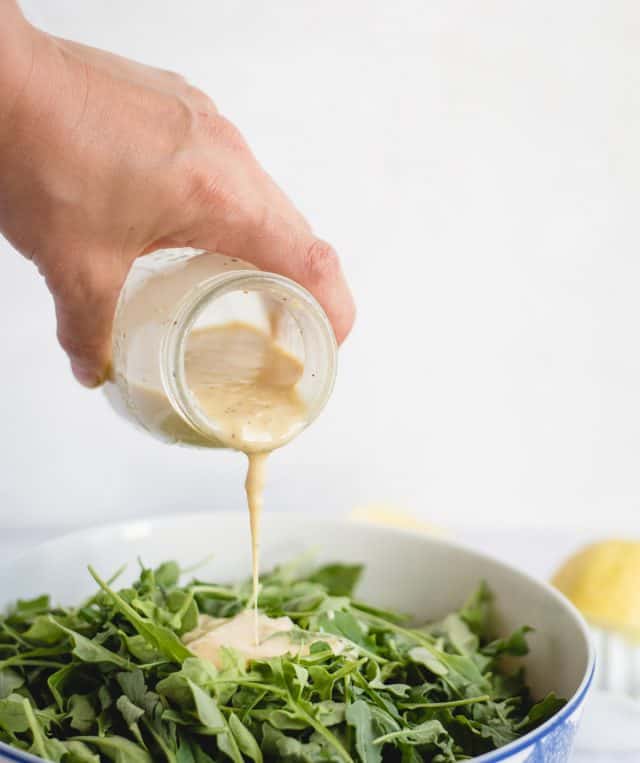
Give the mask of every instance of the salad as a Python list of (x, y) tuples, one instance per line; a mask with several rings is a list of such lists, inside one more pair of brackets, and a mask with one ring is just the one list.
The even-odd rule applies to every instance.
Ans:
[(496, 638), (491, 629), (492, 596), (483, 583), (460, 609), (433, 623), (416, 627), (404, 616), (365, 604), (353, 596), (363, 568), (357, 565), (331, 564), (306, 573), (299, 562), (282, 566), (263, 577), (258, 606), (263, 616), (290, 623), (288, 652), (258, 659), (222, 645), (214, 662), (197, 656), (192, 649), (206, 624), (228, 624), (252, 607), (251, 582), (225, 586), (196, 579), (183, 583), (180, 565), (169, 561), (155, 569), (143, 568), (132, 586), (115, 590), (115, 576), (106, 582), (90, 567), (97, 586), (95, 595), (74, 607), (55, 607), (46, 596), (18, 602), (0, 621), (0, 741), (45, 759), (70, 763), (141, 763), (284, 762), (297, 763), (449, 763), (466, 760), (509, 743), (544, 722), (565, 703), (552, 694), (535, 703), (527, 687), (523, 670), (504, 658), (527, 654), (526, 625), (506, 638)]

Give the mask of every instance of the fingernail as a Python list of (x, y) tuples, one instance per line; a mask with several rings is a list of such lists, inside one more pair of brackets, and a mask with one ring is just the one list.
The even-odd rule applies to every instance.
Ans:
[(94, 388), (100, 385), (102, 381), (102, 377), (93, 370), (78, 363), (71, 362), (71, 365), (73, 374), (78, 382), (84, 386), (90, 388)]

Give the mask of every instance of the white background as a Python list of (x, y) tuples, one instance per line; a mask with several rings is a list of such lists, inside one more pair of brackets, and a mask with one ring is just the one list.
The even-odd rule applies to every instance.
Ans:
[[(436, 523), (598, 527), (603, 531), (640, 531), (640, 256), (638, 250), (640, 186), (640, 4), (634, 1), (397, 0), (287, 0), (184, 0), (175, 3), (158, 0), (24, 0), (29, 17), (51, 31), (179, 72), (210, 93), (222, 111), (240, 126), (263, 163), (342, 255), (360, 307), (357, 327), (342, 351), (338, 385), (329, 407), (313, 428), (273, 457), (268, 506), (332, 513), (370, 502), (394, 503)], [(161, 446), (115, 417), (100, 394), (77, 387), (56, 344), (52, 303), (35, 270), (0, 241), (0, 380), (0, 526), (67, 526), (178, 509), (242, 507), (242, 459), (235, 453), (205, 453)]]

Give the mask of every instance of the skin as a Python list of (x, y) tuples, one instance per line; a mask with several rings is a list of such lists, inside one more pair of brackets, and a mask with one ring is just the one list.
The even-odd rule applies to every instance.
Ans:
[(96, 49), (50, 36), (28, 24), (12, 0), (0, 0), (0, 192), (0, 231), (22, 255), (35, 262), (55, 301), (59, 341), (69, 357), (75, 377), (86, 386), (99, 386), (109, 370), (112, 321), (119, 293), (134, 259), (159, 248), (185, 246), (209, 249), (245, 259), (262, 269), (286, 275), (309, 289), (324, 307), (340, 342), (347, 336), (354, 320), (355, 308), (337, 256), (329, 244), (315, 236), (306, 220), (258, 163), (238, 129), (220, 113), (209, 97), (173, 72), (159, 70)]

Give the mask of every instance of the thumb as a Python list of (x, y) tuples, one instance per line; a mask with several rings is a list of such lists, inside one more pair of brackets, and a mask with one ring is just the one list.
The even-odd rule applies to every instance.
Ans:
[(72, 271), (53, 290), (57, 321), (58, 341), (69, 357), (74, 375), (81, 384), (88, 387), (96, 387), (103, 383), (108, 373), (111, 360), (111, 340), (113, 320), (118, 299), (126, 274), (119, 263), (115, 265), (110, 257), (106, 264), (95, 258), (89, 268)]

